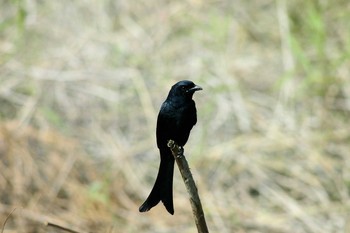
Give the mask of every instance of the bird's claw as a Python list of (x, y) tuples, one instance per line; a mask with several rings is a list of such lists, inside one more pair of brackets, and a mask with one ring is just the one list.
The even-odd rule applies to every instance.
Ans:
[(177, 158), (181, 158), (183, 156), (184, 150), (183, 146), (178, 146)]
[(175, 141), (171, 140), (168, 140), (167, 146), (171, 149), (174, 149), (176, 146)]
[(168, 140), (167, 145), (170, 149), (176, 153), (176, 158), (181, 158), (183, 156), (184, 150), (183, 146), (180, 146), (175, 143), (176, 142), (172, 140)]

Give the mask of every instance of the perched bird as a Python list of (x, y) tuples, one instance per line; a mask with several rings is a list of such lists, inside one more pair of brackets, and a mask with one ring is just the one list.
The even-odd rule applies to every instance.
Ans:
[(183, 147), (186, 143), (189, 137), (190, 132), (192, 128), (196, 123), (197, 119), (195, 103), (192, 99), (193, 93), (203, 89), (196, 85), (191, 81), (184, 80), (173, 85), (165, 101), (161, 106), (160, 111), (158, 115), (156, 133), (157, 143), (160, 153), (160, 164), (158, 174), (154, 186), (145, 202), (140, 206), (139, 211), (144, 212), (148, 211), (162, 200), (165, 207), (170, 214), (174, 215), (173, 198), (173, 182), (174, 162), (174, 158), (169, 147), (167, 145), (169, 139), (174, 140), (179, 146)]

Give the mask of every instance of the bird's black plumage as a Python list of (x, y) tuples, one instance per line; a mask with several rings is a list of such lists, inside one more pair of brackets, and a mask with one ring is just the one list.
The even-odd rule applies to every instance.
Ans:
[(190, 81), (184, 80), (173, 85), (165, 101), (162, 105), (158, 114), (156, 134), (158, 147), (160, 152), (160, 160), (161, 158), (158, 174), (154, 186), (145, 202), (140, 206), (139, 211), (142, 212), (146, 212), (162, 201), (165, 207), (170, 214), (174, 214), (173, 199), (173, 182), (174, 162), (174, 158), (170, 150), (167, 145), (168, 140), (173, 140), (180, 146), (184, 146), (188, 139), (192, 127), (196, 124), (197, 120), (195, 102), (191, 99), (195, 91), (201, 90), (203, 89)]

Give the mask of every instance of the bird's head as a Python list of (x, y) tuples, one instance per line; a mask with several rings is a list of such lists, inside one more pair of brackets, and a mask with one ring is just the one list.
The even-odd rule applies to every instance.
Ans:
[(191, 81), (185, 80), (182, 81), (180, 81), (173, 85), (169, 93), (169, 95), (174, 96), (189, 98), (191, 99), (194, 93), (195, 92), (203, 89), (200, 86), (196, 85)]

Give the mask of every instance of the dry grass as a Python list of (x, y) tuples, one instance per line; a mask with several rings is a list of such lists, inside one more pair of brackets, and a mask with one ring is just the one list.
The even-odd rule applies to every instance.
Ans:
[(350, 33), (348, 28), (350, 4), (346, 1), (250, 1), (150, 1), (143, 3), (132, 1), (40, 1), (4, 1), (0, 10), (0, 214), (0, 225), (6, 221), (4, 232), (63, 232), (44, 225), (48, 221), (85, 232), (195, 232), (187, 194), (177, 171), (174, 178), (175, 216), (167, 215), (161, 204), (146, 214), (138, 214), (138, 208), (152, 187), (158, 165), (158, 153), (155, 142), (155, 128), (157, 112), (171, 85), (178, 80), (191, 79), (205, 89), (195, 96), (198, 112), (198, 123), (193, 130), (185, 151), (198, 185), (209, 228), (213, 232), (318, 232), (350, 232), (350, 202), (349, 116), (350, 104)]

